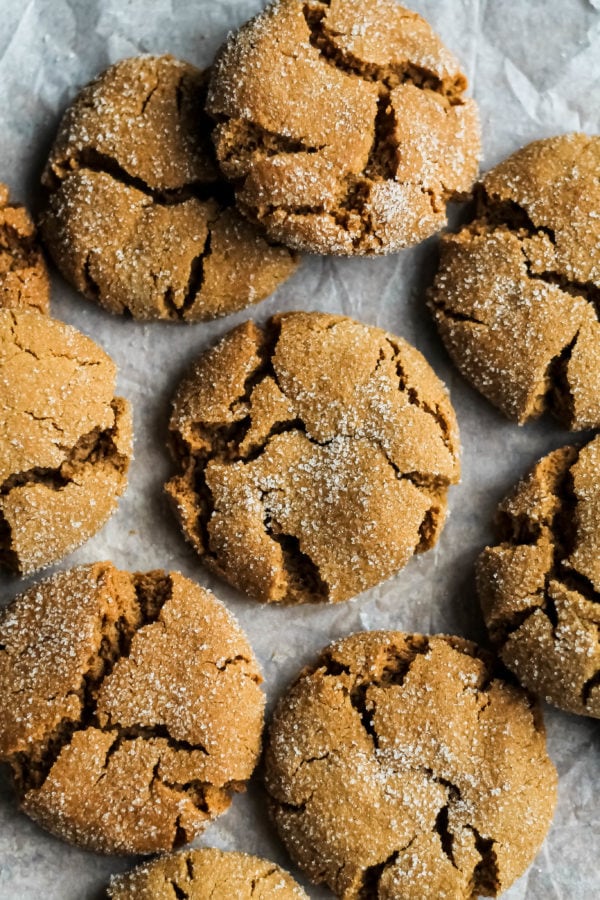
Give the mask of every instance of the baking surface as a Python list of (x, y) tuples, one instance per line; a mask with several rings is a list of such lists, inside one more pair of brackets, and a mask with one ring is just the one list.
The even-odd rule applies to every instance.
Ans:
[[(262, 664), (269, 707), (302, 666), (329, 641), (365, 627), (453, 633), (480, 640), (485, 636), (473, 586), (473, 561), (491, 536), (490, 520), (498, 500), (541, 455), (573, 439), (550, 420), (519, 428), (506, 420), (463, 381), (448, 360), (424, 306), (423, 290), (432, 278), (437, 242), (433, 239), (412, 250), (377, 260), (306, 257), (297, 273), (266, 302), (229, 318), (190, 326), (164, 323), (141, 324), (113, 317), (76, 295), (58, 276), (53, 276), (52, 313), (96, 339), (119, 365), (118, 389), (134, 407), (135, 453), (128, 489), (115, 515), (99, 534), (55, 569), (106, 558), (129, 570), (176, 569), (214, 590), (238, 618)], [(350, 315), (405, 337), (423, 352), (450, 390), (461, 430), (463, 479), (450, 493), (450, 517), (437, 547), (413, 560), (398, 576), (346, 604), (323, 607), (261, 607), (208, 574), (185, 543), (163, 493), (162, 484), (174, 470), (164, 446), (171, 397), (181, 375), (196, 356), (230, 328), (250, 316), (262, 322), (275, 311), (317, 309)], [(78, 89), (111, 62), (140, 52), (170, 53), (206, 67), (228, 31), (262, 8), (260, 0), (35, 0), (2, 0), (0, 7), (0, 179), (10, 186), (13, 199), (35, 204), (39, 176), (62, 111)], [(464, 64), (481, 111), (485, 170), (529, 140), (571, 130), (600, 133), (600, 0), (519, 0), (416, 0), (408, 5), (425, 15)], [(511, 900), (582, 900), (600, 895), (600, 805), (596, 799), (600, 776), (600, 723), (545, 708), (550, 751), (560, 775), (559, 800), (552, 830), (533, 866), (505, 896)], [(90, 900), (100, 897), (110, 874), (128, 867), (128, 860), (103, 858), (72, 848), (44, 833), (18, 811), (8, 776), (0, 777), (0, 900)], [(229, 811), (209, 827), (197, 844), (251, 852), (271, 858), (297, 875), (267, 820), (260, 778), (254, 778), (246, 795), (236, 796)], [(1, 600), (5, 603), (35, 580), (0, 575)], [(327, 890), (306, 888), (314, 900), (332, 896)]]

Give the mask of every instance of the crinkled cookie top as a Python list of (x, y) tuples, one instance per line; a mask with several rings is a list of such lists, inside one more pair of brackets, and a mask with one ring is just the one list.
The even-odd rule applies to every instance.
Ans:
[(313, 881), (326, 884), (342, 900), (474, 900), (479, 896), (498, 896), (527, 869), (548, 831), (556, 799), (557, 775), (547, 753), (541, 714), (524, 691), (496, 677), (490, 658), (471, 643), (456, 637), (409, 635), (398, 632), (361, 632), (326, 647), (314, 666), (305, 669), (278, 703), (269, 731), (265, 757), (265, 776), (275, 823), (291, 856)]
[(258, 665), (243, 633), (222, 604), (213, 595), (177, 573), (154, 572), (133, 574), (117, 570), (111, 563), (98, 563), (62, 572), (28, 590), (0, 614), (0, 685), (3, 701), (0, 711), (0, 758), (12, 765), (24, 810), (41, 825), (66, 840), (95, 851), (109, 853), (153, 853), (172, 849), (192, 839), (209, 821), (229, 807), (231, 792), (241, 790), (253, 771), (260, 749), (264, 702)]
[(400, 338), (345, 317), (318, 313), (292, 313), (273, 317), (262, 329), (250, 321), (229, 332), (219, 344), (203, 355), (176, 393), (170, 426), (173, 454), (181, 471), (166, 485), (186, 536), (210, 568), (258, 600), (273, 602), (342, 601), (393, 575), (414, 554), (433, 547), (444, 523), (448, 487), (459, 479), (458, 436), (454, 412), (445, 389), (421, 354)]
[(217, 156), (224, 173), (234, 183), (239, 206), (250, 218), (263, 224), (273, 238), (304, 251), (349, 255), (390, 253), (422, 240), (446, 224), (446, 200), (468, 192), (475, 177), (480, 146), (478, 116), (474, 101), (465, 97), (466, 80), (455, 59), (421, 17), (388, 0), (278, 0), (230, 37), (213, 69), (206, 108), (218, 123), (214, 133)]
[(0, 562), (22, 573), (29, 573), (58, 560), (96, 533), (114, 511), (118, 497), (125, 490), (132, 451), (132, 424), (129, 403), (115, 394), (116, 366), (98, 345), (73, 327), (31, 310), (0, 310)]
[(298, 260), (285, 248), (273, 246), (233, 208), (233, 195), (217, 171), (210, 136), (212, 124), (203, 111), (206, 91), (206, 74), (193, 66), (167, 55), (137, 57), (119, 61), (83, 89), (65, 113), (42, 179), (50, 191), (41, 229), (44, 239), (60, 271), (80, 291), (115, 314), (128, 313), (139, 319), (199, 320), (224, 315), (263, 299), (294, 271)]
[(574, 430), (600, 427), (600, 168), (600, 137), (570, 134), (534, 142), (523, 148), (486, 174), (479, 189), (477, 212), (473, 221), (456, 234), (443, 236), (441, 260), (430, 302), (440, 333), (456, 365), (469, 381), (508, 416), (521, 424), (550, 410), (564, 426)]
[(567, 711), (600, 718), (600, 482), (600, 441), (598, 437), (581, 448), (566, 446), (544, 457), (500, 505), (496, 521), (499, 544), (485, 548), (478, 562), (477, 582), (486, 624), (504, 662), (527, 688)]

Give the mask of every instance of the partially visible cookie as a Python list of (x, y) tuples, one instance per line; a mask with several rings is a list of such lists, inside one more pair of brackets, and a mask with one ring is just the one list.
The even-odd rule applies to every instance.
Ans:
[(175, 319), (191, 321), (228, 314), (266, 297), (295, 270), (298, 261), (287, 249), (269, 244), (256, 229), (238, 215), (214, 163), (210, 137), (211, 122), (203, 112), (206, 76), (199, 69), (168, 56), (123, 59), (82, 90), (64, 115), (42, 179), (50, 192), (42, 224), (43, 238), (62, 274), (81, 292), (115, 314), (128, 313), (139, 319)]
[(265, 760), (266, 783), (276, 826), (291, 856), (315, 883), (325, 883), (342, 900), (471, 900), (479, 896), (497, 896), (528, 868), (549, 829), (556, 798), (557, 774), (547, 754), (542, 716), (526, 692), (496, 677), (490, 658), (464, 639), (403, 634), (399, 632), (362, 632), (326, 647), (314, 666), (306, 668), (278, 704), (269, 732)]
[(574, 430), (600, 427), (600, 170), (600, 137), (570, 134), (534, 142), (523, 148), (486, 174), (480, 187), (475, 219), (458, 233), (443, 236), (440, 267), (430, 296), (433, 313), (445, 345), (462, 374), (507, 416), (521, 424), (549, 409), (565, 427)]
[(309, 900), (305, 893), (289, 874), (275, 864), (260, 858), (237, 852), (225, 852), (210, 848), (203, 848), (161, 858), (144, 864), (128, 873), (112, 878), (108, 891), (109, 900), (171, 900), (175, 897), (184, 897), (190, 900)]
[(486, 624), (504, 662), (526, 687), (567, 711), (600, 718), (600, 479), (600, 436), (581, 448), (566, 446), (541, 459), (531, 472), (500, 505), (496, 519), (498, 545), (486, 548), (477, 562), (477, 583)]
[(91, 537), (104, 525), (116, 508), (117, 499), (126, 489), (128, 468), (132, 455), (132, 426), (129, 402), (115, 395), (116, 366), (96, 343), (70, 326), (30, 310), (0, 310), (0, 563), (24, 575), (57, 561)]
[(190, 840), (229, 805), (232, 792), (241, 790), (254, 769), (260, 749), (264, 702), (259, 669), (249, 644), (234, 619), (214, 596), (177, 573), (131, 573), (119, 571), (111, 563), (97, 563), (62, 572), (31, 588), (0, 613), (0, 759), (11, 764), (24, 811), (57, 836), (91, 850), (107, 853), (152, 853), (169, 850)]
[(477, 107), (465, 94), (467, 82), (458, 63), (423, 18), (390, 0), (277, 0), (230, 37), (213, 67), (206, 109), (218, 122), (214, 135), (217, 156), (223, 172), (234, 184), (239, 207), (252, 220), (264, 225), (271, 237), (297, 249), (324, 254), (357, 255), (390, 253), (419, 242), (446, 225), (446, 202), (468, 192), (477, 173), (480, 140)]
[(234, 329), (200, 359), (176, 392), (170, 426), (172, 452), (180, 471), (166, 486), (185, 534), (208, 567), (257, 600), (272, 602), (343, 601), (393, 575), (413, 554), (433, 547), (444, 523), (448, 488), (459, 479), (458, 436), (455, 415), (444, 387), (420, 353), (401, 338), (342, 316), (298, 312), (273, 317), (262, 329), (250, 321)]
[(7, 186), (0, 183), (0, 308), (22, 309), (32, 308), (46, 314), (49, 309), (49, 279), (43, 255), (38, 245), (36, 229), (26, 209), (21, 205), (9, 202), (9, 192)]

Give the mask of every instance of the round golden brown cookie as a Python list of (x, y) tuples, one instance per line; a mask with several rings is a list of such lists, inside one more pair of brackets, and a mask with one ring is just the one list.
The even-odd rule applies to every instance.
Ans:
[(457, 234), (442, 237), (441, 263), (431, 295), (432, 309), (444, 343), (462, 374), (507, 416), (521, 424), (549, 409), (565, 427), (575, 430), (600, 426), (600, 166), (600, 137), (572, 134), (533, 142), (487, 173), (479, 189), (475, 219)]
[(235, 186), (239, 206), (250, 219), (262, 223), (272, 237), (298, 249), (321, 253), (347, 255), (390, 253), (423, 240), (446, 224), (446, 201), (468, 192), (476, 175), (480, 144), (478, 116), (474, 101), (465, 97), (466, 80), (456, 60), (421, 17), (390, 0), (277, 0), (230, 38), (213, 68), (206, 109), (219, 123), (213, 135), (220, 167)]
[(116, 366), (96, 343), (70, 326), (30, 310), (0, 310), (0, 383), (3, 392), (0, 407), (0, 563), (24, 575), (57, 561), (95, 534), (109, 519), (127, 485), (127, 473), (132, 453), (132, 426), (129, 402), (115, 395)]
[(500, 505), (496, 519), (498, 545), (486, 548), (478, 561), (477, 572), (478, 589), (487, 626), (503, 660), (526, 687), (567, 711), (600, 718), (600, 481), (600, 436), (581, 448), (566, 446), (544, 457)]
[(45, 262), (37, 243), (36, 229), (27, 211), (23, 206), (9, 202), (9, 192), (6, 185), (0, 183), (0, 308), (21, 309), (32, 308), (44, 313), (48, 313), (50, 285)]
[(226, 609), (213, 595), (177, 573), (155, 571), (144, 574), (119, 571), (111, 563), (98, 563), (62, 572), (31, 588), (0, 614), (0, 759), (11, 764), (24, 810), (42, 826), (66, 840), (95, 851), (109, 853), (151, 853), (168, 850), (190, 840), (229, 805), (231, 792), (241, 790), (253, 771), (260, 749), (264, 702), (257, 663), (243, 633)]
[(212, 125), (203, 112), (206, 76), (199, 69), (168, 56), (125, 59), (109, 68), (79, 94), (64, 116), (42, 180), (51, 191), (42, 224), (42, 235), (60, 271), (77, 289), (114, 313), (129, 313), (139, 319), (167, 319), (193, 321), (227, 314), (265, 298), (296, 269), (296, 259), (287, 249), (271, 245), (237, 213), (215, 165), (209, 134)]
[(265, 757), (267, 787), (274, 821), (291, 856), (313, 881), (327, 884), (342, 900), (455, 900), (498, 895), (525, 871), (542, 843), (551, 822), (556, 796), (557, 774), (546, 753), (544, 728), (540, 713), (526, 693), (496, 677), (487, 656), (473, 644), (459, 638), (382, 632), (361, 632), (327, 647), (313, 667), (306, 668), (279, 702), (270, 729)]
[(288, 873), (272, 862), (239, 852), (226, 852), (210, 848), (202, 848), (164, 857), (142, 865), (128, 873), (112, 878), (108, 893), (109, 900), (171, 900), (175, 897), (185, 897), (189, 900), (308, 900), (307, 895)]
[(171, 447), (181, 472), (166, 484), (185, 534), (209, 568), (258, 600), (292, 602), (345, 600), (385, 579), (404, 566), (413, 553), (432, 548), (444, 523), (448, 487), (459, 479), (458, 438), (455, 416), (445, 389), (421, 354), (402, 339), (342, 316), (301, 312), (275, 316), (261, 329), (250, 321), (230, 331), (221, 342), (202, 356), (176, 393), (170, 425)]

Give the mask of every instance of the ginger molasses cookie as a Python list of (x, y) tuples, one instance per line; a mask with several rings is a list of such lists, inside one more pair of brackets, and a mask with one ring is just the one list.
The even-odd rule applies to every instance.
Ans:
[(527, 693), (495, 676), (488, 657), (473, 644), (456, 637), (411, 635), (384, 631), (359, 633), (326, 647), (314, 667), (306, 668), (279, 702), (268, 735), (265, 776), (274, 820), (290, 855), (314, 882), (327, 884), (342, 900), (438, 900), (497, 896), (525, 871), (540, 847), (551, 822), (556, 796), (557, 773), (547, 755), (542, 716)]
[(230, 38), (213, 68), (206, 109), (218, 123), (213, 135), (220, 167), (235, 186), (239, 208), (253, 221), (261, 223), (272, 237), (296, 248), (318, 253), (348, 255), (391, 253), (425, 239), (446, 224), (446, 202), (468, 192), (476, 175), (480, 145), (478, 116), (474, 101), (465, 97), (466, 79), (456, 60), (421, 17), (390, 0), (277, 0)]
[(175, 897), (185, 897), (189, 900), (308, 900), (307, 895), (288, 873), (272, 862), (239, 852), (225, 852), (209, 847), (166, 856), (144, 864), (128, 873), (112, 878), (108, 893), (109, 900), (171, 900)]
[(97, 563), (61, 572), (29, 589), (0, 614), (0, 688), (3, 700), (0, 710), (0, 758), (11, 765), (24, 812), (57, 836), (89, 849), (107, 853), (151, 853), (168, 850), (190, 840), (229, 805), (231, 792), (242, 790), (255, 765), (260, 748), (264, 701), (258, 665), (243, 633), (222, 604), (213, 595), (177, 573), (131, 573), (119, 571), (111, 563)]
[(403, 567), (411, 556), (435, 545), (445, 517), (448, 487), (459, 479), (457, 425), (445, 388), (418, 351), (400, 338), (342, 316), (298, 312), (273, 317), (263, 328), (248, 322), (234, 329), (200, 359), (176, 392), (170, 426), (172, 451), (181, 471), (166, 484), (185, 535), (209, 568), (256, 599), (270, 602), (343, 601), (387, 578)]
[(479, 188), (475, 219), (458, 233), (443, 236), (441, 262), (431, 296), (432, 310), (447, 349), (463, 375), (507, 416), (521, 424), (549, 409), (565, 427), (574, 430), (600, 427), (600, 137), (570, 134), (531, 143), (488, 172)]
[(180, 319), (191, 321), (227, 314), (267, 297), (296, 268), (296, 258), (286, 249), (269, 244), (233, 207), (233, 197), (218, 176), (209, 135), (212, 124), (203, 112), (206, 75), (194, 67), (169, 56), (129, 58), (110, 67), (80, 93), (64, 116), (42, 180), (50, 192), (42, 226), (43, 237), (60, 271), (77, 289), (114, 313), (129, 313), (139, 319)]
[(485, 548), (478, 562), (477, 574), (478, 589), (487, 626), (503, 660), (525, 686), (550, 702), (570, 712), (600, 717), (600, 480), (600, 436), (581, 448), (566, 446), (544, 457), (500, 505), (496, 519), (498, 545)]
[(95, 534), (107, 522), (127, 484), (127, 473), (132, 454), (132, 430), (129, 402), (115, 395), (116, 366), (97, 344), (70, 326), (30, 310), (0, 310), (0, 517), (0, 563), (24, 575), (57, 561)]
[(21, 205), (9, 202), (9, 192), (7, 186), (0, 183), (0, 308), (10, 308), (15, 309), (32, 308), (44, 313), (48, 313), (50, 285), (45, 262), (37, 241), (36, 229), (26, 209)]

